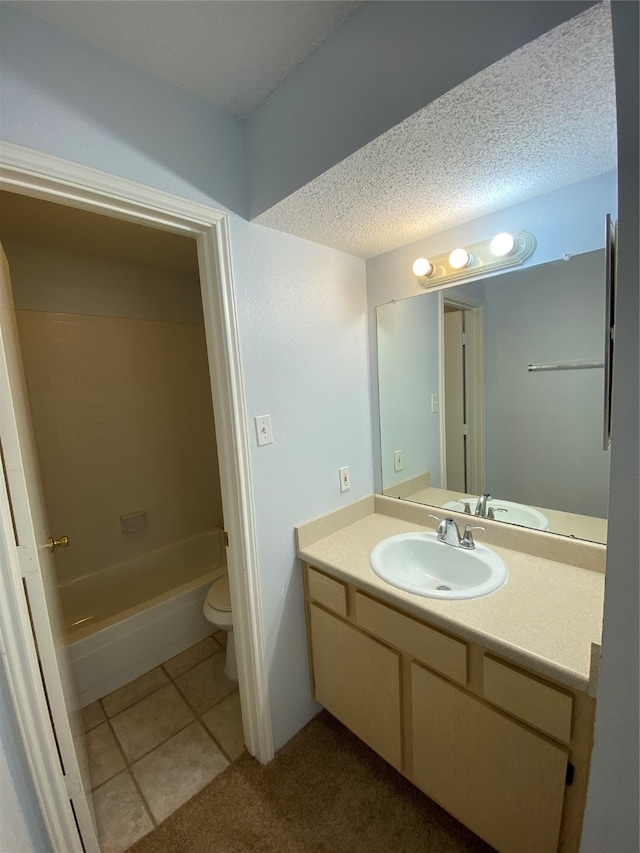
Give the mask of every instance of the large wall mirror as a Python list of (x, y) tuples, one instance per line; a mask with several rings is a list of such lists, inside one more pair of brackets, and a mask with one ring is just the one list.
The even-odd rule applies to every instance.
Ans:
[(605, 543), (610, 453), (603, 449), (602, 432), (604, 396), (605, 262), (603, 250), (434, 291), (377, 307), (377, 323), (382, 477), (384, 494), (448, 509), (475, 514), (479, 496), (490, 494), (483, 512), (492, 519)]

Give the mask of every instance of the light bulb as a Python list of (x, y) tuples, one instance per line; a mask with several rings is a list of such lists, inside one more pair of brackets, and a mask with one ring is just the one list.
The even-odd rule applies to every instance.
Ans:
[(515, 245), (515, 241), (512, 235), (507, 232), (500, 232), (492, 240), (490, 244), (490, 250), (492, 254), (498, 257), (502, 257), (511, 253)]
[(452, 251), (449, 256), (449, 265), (455, 269), (461, 269), (467, 266), (471, 260), (470, 254), (464, 249), (459, 248)]
[(418, 258), (414, 263), (412, 268), (415, 275), (419, 277), (427, 277), (431, 275), (433, 271), (433, 266), (429, 260), (425, 258)]

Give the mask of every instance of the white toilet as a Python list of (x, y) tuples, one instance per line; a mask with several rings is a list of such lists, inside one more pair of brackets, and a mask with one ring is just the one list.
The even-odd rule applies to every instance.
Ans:
[(233, 632), (233, 624), (228, 573), (225, 572), (213, 582), (208, 591), (203, 608), (204, 617), (217, 628), (227, 631), (226, 658), (224, 672), (227, 677), (232, 680), (238, 680), (235, 644)]

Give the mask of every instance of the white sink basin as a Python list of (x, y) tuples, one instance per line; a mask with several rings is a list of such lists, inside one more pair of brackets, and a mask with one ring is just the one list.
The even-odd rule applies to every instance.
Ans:
[(394, 586), (412, 593), (438, 599), (468, 599), (484, 596), (496, 590), (506, 582), (508, 575), (506, 567), (500, 557), (487, 547), (477, 543), (473, 550), (466, 550), (438, 541), (436, 533), (416, 532), (389, 537), (374, 547), (370, 555), (370, 564), (374, 572), (381, 578)]
[[(487, 509), (492, 508), (495, 515), (495, 520), (523, 526), (544, 531), (549, 529), (550, 523), (547, 517), (537, 509), (522, 504), (496, 499), (492, 499), (487, 502)], [(452, 510), (458, 512), (462, 511), (462, 504), (458, 501), (451, 501), (443, 504), (443, 509)], [(477, 498), (469, 496), (468, 500), (473, 513)], [(480, 517), (478, 523), (483, 523)]]

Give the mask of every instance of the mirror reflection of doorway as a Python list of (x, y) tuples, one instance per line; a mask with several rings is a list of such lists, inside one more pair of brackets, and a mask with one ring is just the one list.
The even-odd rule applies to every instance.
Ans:
[(445, 444), (445, 481), (447, 489), (477, 495), (484, 492), (484, 440), (483, 323), (483, 307), (475, 302), (455, 300), (444, 296), (442, 311), (443, 412)]

